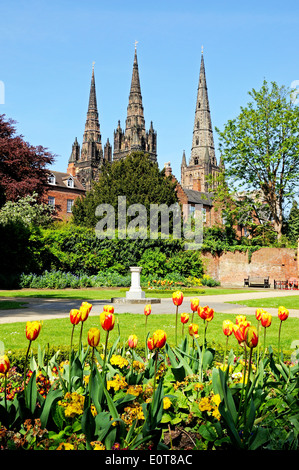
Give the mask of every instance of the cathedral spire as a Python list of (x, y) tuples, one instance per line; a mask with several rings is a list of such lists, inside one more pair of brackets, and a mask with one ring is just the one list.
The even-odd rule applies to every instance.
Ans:
[(206, 157), (206, 148), (208, 148), (209, 157), (212, 164), (216, 164), (215, 152), (213, 134), (209, 103), (208, 94), (204, 60), (203, 49), (202, 47), (201, 56), (201, 62), (197, 95), (193, 134), (192, 145), (190, 161), (190, 165), (199, 164), (203, 163)]
[(101, 137), (99, 119), (98, 111), (97, 106), (96, 91), (95, 82), (94, 65), (93, 61), (92, 68), (92, 75), (90, 89), (88, 108), (84, 134), (83, 137), (83, 143), (90, 141), (101, 143)]
[(135, 49), (133, 67), (129, 99), (127, 110), (126, 131), (136, 129), (137, 127), (144, 131), (145, 128), (144, 113), (142, 101), (142, 97), (140, 83), (138, 64), (137, 57), (137, 53), (136, 40), (135, 42)]

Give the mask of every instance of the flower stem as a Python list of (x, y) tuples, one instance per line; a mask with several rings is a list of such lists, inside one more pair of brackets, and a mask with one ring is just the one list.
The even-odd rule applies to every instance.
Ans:
[(178, 311), (178, 304), (176, 307), (176, 317), (175, 332), (175, 343), (177, 347), (177, 327)]
[(30, 339), (29, 344), (27, 350), (25, 359), (24, 374), (24, 391), (25, 401), (26, 399), (26, 394), (25, 396), (26, 386), (26, 378), (27, 368), (28, 356), (31, 345), (31, 341)]
[(105, 378), (105, 371), (106, 361), (107, 353), (108, 341), (109, 331), (106, 331), (105, 349), (104, 354), (103, 371), (104, 376)]
[(278, 342), (278, 363), (280, 360), (280, 339), (281, 331), (282, 321), (280, 321), (279, 331)]

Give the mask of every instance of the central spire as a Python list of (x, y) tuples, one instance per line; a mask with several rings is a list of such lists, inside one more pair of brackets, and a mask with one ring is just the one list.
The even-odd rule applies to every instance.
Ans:
[(126, 131), (132, 131), (136, 126), (142, 130), (145, 130), (144, 111), (143, 109), (142, 98), (140, 83), (138, 64), (137, 57), (137, 53), (136, 40), (135, 42), (135, 49), (133, 67), (129, 99), (127, 110)]

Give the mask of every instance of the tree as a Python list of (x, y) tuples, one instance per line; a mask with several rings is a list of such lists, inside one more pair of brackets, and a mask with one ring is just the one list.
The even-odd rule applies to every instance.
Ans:
[(16, 202), (12, 201), (7, 201), (0, 210), (0, 224), (4, 224), (10, 221), (17, 222), (21, 221), (24, 225), (29, 226), (33, 225), (36, 226), (46, 226), (52, 223), (53, 219), (52, 215), (53, 211), (52, 207), (45, 203), (37, 203), (37, 194), (33, 192), (32, 196), (29, 195), (22, 198), (19, 198)]
[(219, 136), (219, 145), (225, 167), (225, 176), (229, 188), (235, 191), (258, 191), (268, 208), (273, 226), (278, 240), (281, 238), (284, 219), (284, 212), (286, 205), (297, 189), (299, 184), (299, 109), (290, 99), (290, 92), (272, 81), (271, 88), (265, 80), (259, 92), (254, 89), (249, 93), (252, 99), (245, 108), (241, 108), (241, 112), (237, 118), (228, 121), (221, 133), (217, 128)]
[(46, 168), (50, 164), (54, 162), (54, 156), (44, 148), (40, 146), (35, 147), (24, 141), (22, 136), (16, 135), (15, 122), (10, 119), (6, 120), (4, 115), (0, 115), (0, 207), (7, 201), (15, 201), (19, 198), (36, 193), (40, 202), (46, 187), (48, 174)]
[(127, 209), (130, 205), (137, 204), (142, 204), (146, 208), (148, 214), (150, 204), (165, 204), (169, 206), (178, 202), (175, 188), (177, 184), (173, 182), (171, 177), (165, 177), (164, 170), (160, 171), (157, 164), (150, 161), (147, 155), (142, 152), (133, 152), (123, 159), (112, 163), (104, 163), (99, 181), (93, 185), (93, 189), (83, 198), (76, 200), (72, 210), (73, 220), (76, 225), (81, 225), (94, 228), (98, 220), (95, 214), (96, 207), (101, 204), (110, 204), (115, 210), (115, 214), (117, 219), (118, 196), (125, 196)]
[(299, 210), (297, 201), (294, 199), (290, 212), (287, 223), (287, 236), (290, 241), (294, 244), (297, 244), (297, 242), (299, 238)]

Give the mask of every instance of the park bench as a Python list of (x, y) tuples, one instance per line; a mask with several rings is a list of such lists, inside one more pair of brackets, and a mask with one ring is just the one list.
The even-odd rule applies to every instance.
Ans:
[(253, 286), (258, 287), (270, 288), (269, 276), (267, 277), (252, 276), (248, 276), (248, 278), (245, 278), (244, 281), (244, 286), (253, 287)]

